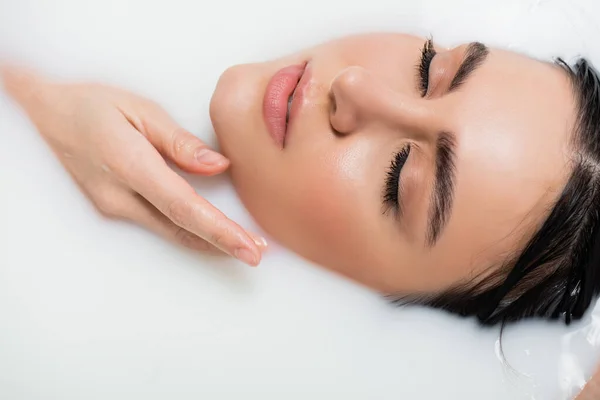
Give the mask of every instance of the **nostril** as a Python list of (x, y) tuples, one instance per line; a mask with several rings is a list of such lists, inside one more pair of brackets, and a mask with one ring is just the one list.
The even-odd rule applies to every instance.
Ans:
[(335, 126), (334, 128), (332, 124), (331, 127), (332, 131), (334, 135), (334, 136), (339, 137), (341, 137), (345, 135), (341, 132), (335, 129)]
[(338, 129), (337, 131), (336, 127), (333, 122), (333, 119), (336, 119), (337, 105), (336, 97), (335, 96), (333, 92), (329, 92), (330, 108), (330, 114), (331, 118), (330, 123), (330, 127), (332, 131), (335, 136), (342, 136), (342, 134)]
[(331, 107), (331, 113), (334, 114), (336, 113), (337, 109), (337, 103), (334, 95), (332, 91), (331, 93), (330, 91), (329, 96)]

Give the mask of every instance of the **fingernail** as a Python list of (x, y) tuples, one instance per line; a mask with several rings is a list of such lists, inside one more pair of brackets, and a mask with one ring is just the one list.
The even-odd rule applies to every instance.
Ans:
[(226, 162), (226, 158), (220, 154), (209, 149), (205, 148), (201, 148), (196, 151), (195, 156), (197, 161), (203, 164), (209, 165), (213, 165), (220, 164)]
[(252, 237), (255, 244), (260, 247), (264, 248), (268, 247), (268, 244), (265, 238), (263, 237), (255, 236), (253, 235)]
[(248, 249), (244, 248), (239, 248), (235, 250), (234, 255), (236, 258), (242, 261), (251, 266), (255, 266), (258, 265), (258, 260), (254, 253)]

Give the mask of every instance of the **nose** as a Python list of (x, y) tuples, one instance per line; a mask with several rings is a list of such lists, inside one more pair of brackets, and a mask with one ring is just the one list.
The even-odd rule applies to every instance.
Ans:
[(392, 89), (381, 79), (374, 76), (364, 68), (356, 66), (352, 66), (341, 71), (332, 81), (330, 91), (332, 106), (330, 110), (330, 122), (333, 128), (340, 134), (346, 135), (361, 130), (367, 125), (377, 124), (396, 129), (410, 130), (420, 134), (428, 134), (434, 132), (436, 124), (435, 110), (416, 94), (399, 92)]

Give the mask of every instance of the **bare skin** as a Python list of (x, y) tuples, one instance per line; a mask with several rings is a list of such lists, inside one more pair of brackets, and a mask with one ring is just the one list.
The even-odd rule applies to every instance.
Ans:
[(62, 84), (48, 81), (34, 72), (12, 67), (3, 67), (2, 76), (7, 92), (20, 104), (66, 169), (101, 213), (109, 217), (131, 220), (171, 240), (196, 250), (231, 255), (252, 266), (257, 265), (266, 246), (264, 238), (249, 233), (197, 194), (185, 180), (168, 167), (164, 159), (172, 161), (179, 167), (191, 173), (207, 176), (223, 173), (231, 165), (228, 159), (210, 149), (204, 143), (181, 127), (156, 103), (119, 89), (95, 84)]
[[(470, 48), (468, 44), (452, 49), (436, 48), (437, 53), (429, 68), (429, 86), (424, 97), (419, 92), (414, 70), (425, 39), (405, 35), (375, 34), (354, 36), (324, 44), (275, 61), (233, 67), (222, 75), (211, 102), (211, 118), (225, 155), (219, 155), (172, 120), (157, 104), (116, 88), (92, 84), (73, 85), (50, 82), (36, 74), (6, 67), (1, 74), (9, 93), (21, 105), (66, 168), (97, 208), (107, 216), (132, 220), (168, 238), (198, 250), (230, 254), (253, 266), (259, 263), (266, 241), (244, 230), (195, 193), (189, 185), (166, 165), (165, 158), (188, 172), (209, 176), (229, 170), (241, 199), (263, 229), (276, 240), (302, 256), (381, 292), (431, 293), (468, 280), (498, 265), (506, 255), (518, 250), (542, 219), (566, 181), (574, 112), (570, 83), (558, 68), (513, 53), (492, 49), (482, 64), (456, 91), (449, 88)], [(276, 148), (268, 136), (260, 107), (267, 82), (280, 67), (310, 60), (312, 78), (296, 120), (291, 121), (285, 149)], [(452, 210), (435, 244), (429, 243), (428, 221), (432, 207), (437, 143), (441, 132), (451, 132), (455, 145), (455, 181)], [(402, 189), (402, 215), (391, 211), (390, 205), (382, 204), (382, 189), (393, 155), (407, 143), (412, 149), (399, 178)], [(599, 371), (576, 399), (599, 399)]]
[(600, 399), (600, 367), (595, 373), (590, 380), (585, 386), (581, 393), (576, 397), (576, 400), (596, 400)]
[[(518, 251), (543, 219), (563, 187), (570, 172), (570, 141), (575, 113), (573, 95), (569, 80), (559, 67), (510, 52), (490, 48), (459, 87), (453, 87), (462, 63), (482, 48), (468, 44), (449, 49), (434, 46), (436, 53), (426, 71), (428, 82), (425, 93), (421, 93), (416, 69), (426, 39), (400, 34), (381, 33), (345, 37), (278, 60), (232, 67), (221, 76), (211, 103), (211, 117), (224, 154), (232, 161), (231, 175), (238, 194), (255, 219), (270, 236), (303, 257), (383, 293), (430, 294), (473, 279), (501, 265), (506, 257)], [(289, 122), (284, 147), (277, 146), (269, 134), (262, 111), (265, 89), (272, 76), (283, 67), (307, 62), (310, 73), (295, 115)], [(431, 243), (431, 222), (440, 199), (436, 192), (440, 141), (449, 138), (453, 145), (453, 166), (442, 165), (442, 172), (454, 171), (453, 187), (444, 196), (447, 211), (435, 243)], [(396, 153), (410, 145), (410, 151), (396, 180), (398, 205), (382, 200)]]

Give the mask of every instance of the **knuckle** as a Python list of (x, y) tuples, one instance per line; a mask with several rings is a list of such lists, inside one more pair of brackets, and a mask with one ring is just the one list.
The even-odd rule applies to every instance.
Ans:
[(204, 207), (201, 209), (203, 215), (202, 219), (206, 221), (211, 221), (206, 230), (206, 240), (213, 245), (219, 248), (224, 249), (230, 247), (230, 246), (234, 240), (233, 238), (235, 230), (233, 225), (230, 220), (228, 220), (226, 216), (219, 211), (211, 207)]
[(98, 188), (92, 195), (94, 204), (98, 210), (103, 216), (111, 218), (121, 217), (121, 205), (119, 201), (118, 197), (114, 191), (109, 188)]
[(183, 246), (188, 247), (192, 244), (193, 240), (192, 234), (183, 228), (179, 227), (180, 228), (177, 228), (174, 236), (176, 242)]
[(210, 233), (209, 237), (209, 241), (213, 244), (219, 247), (223, 247), (223, 246), (227, 240), (227, 236), (225, 232), (221, 230), (217, 230)]
[(192, 147), (194, 143), (192, 135), (182, 128), (178, 127), (172, 132), (171, 137), (171, 147), (172, 153), (176, 156), (178, 156), (185, 152)]
[(178, 228), (175, 234), (175, 238), (176, 242), (182, 246), (193, 250), (202, 251), (209, 251), (212, 246), (208, 243), (202, 239), (190, 232), (182, 228)]
[(192, 216), (192, 207), (189, 202), (179, 199), (175, 199), (168, 204), (167, 211), (167, 215), (171, 220), (172, 222), (181, 227), (184, 228), (188, 227), (190, 224)]

